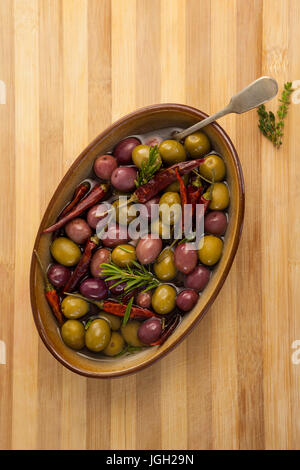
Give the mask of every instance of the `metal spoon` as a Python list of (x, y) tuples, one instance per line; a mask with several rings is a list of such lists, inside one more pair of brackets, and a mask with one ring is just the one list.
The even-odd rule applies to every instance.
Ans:
[(223, 109), (181, 132), (175, 134), (173, 138), (174, 138), (178, 141), (209, 124), (217, 119), (230, 113), (235, 113), (240, 114), (248, 111), (256, 107), (257, 107), (275, 97), (278, 91), (278, 85), (275, 79), (266, 76), (262, 76), (250, 84), (245, 88), (231, 98), (230, 103)]

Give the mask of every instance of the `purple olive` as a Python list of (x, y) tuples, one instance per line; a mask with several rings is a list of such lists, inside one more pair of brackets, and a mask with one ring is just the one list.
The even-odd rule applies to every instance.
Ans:
[(62, 287), (66, 284), (69, 279), (71, 275), (71, 270), (66, 267), (59, 264), (53, 264), (48, 270), (47, 274), (50, 282), (56, 287), (58, 288)]
[(204, 230), (207, 234), (208, 233), (216, 235), (220, 235), (219, 236), (224, 234), (227, 228), (227, 219), (226, 214), (220, 211), (212, 211), (206, 215), (204, 219)]
[(174, 262), (178, 270), (184, 274), (188, 274), (192, 272), (195, 268), (197, 264), (198, 260), (197, 250), (192, 249), (191, 244), (186, 243), (182, 243), (175, 248), (174, 255)]
[(141, 144), (141, 142), (136, 138), (130, 137), (125, 139), (118, 143), (113, 152), (113, 153), (119, 164), (128, 164), (132, 163), (132, 151), (136, 146)]
[(143, 344), (147, 344), (148, 345), (156, 341), (157, 341), (161, 334), (162, 328), (162, 324), (160, 319), (156, 318), (150, 318), (142, 323), (139, 328), (137, 333), (138, 337)]
[(144, 145), (153, 146), (151, 147), (158, 146), (159, 146), (163, 140), (163, 138), (159, 136), (155, 135), (151, 135), (146, 138), (144, 142)]
[(138, 259), (141, 264), (147, 264), (152, 263), (156, 259), (160, 252), (162, 248), (162, 241), (160, 238), (156, 238), (150, 234), (140, 239), (136, 248), (136, 255)]
[(136, 298), (136, 304), (141, 307), (144, 308), (150, 308), (151, 306), (151, 299), (152, 297), (150, 292), (139, 292)]
[(108, 297), (108, 288), (106, 284), (102, 279), (88, 278), (81, 283), (80, 287), (80, 291), (82, 295), (88, 298), (95, 300), (100, 300), (104, 299)]
[(101, 248), (96, 251), (92, 257), (90, 265), (90, 270), (93, 277), (97, 278), (101, 278), (105, 277), (101, 274), (101, 270), (100, 265), (103, 263), (109, 263), (111, 259), (111, 253), (108, 249), (102, 248)]
[(192, 272), (185, 277), (184, 284), (186, 288), (194, 289), (197, 291), (202, 291), (205, 287), (209, 281), (211, 272), (208, 268), (202, 265), (198, 265)]
[(102, 204), (98, 204), (92, 207), (89, 210), (87, 214), (87, 221), (90, 227), (94, 229), (96, 229), (98, 222), (104, 218), (109, 207), (109, 206), (104, 203)]
[(112, 174), (115, 169), (117, 168), (118, 164), (116, 158), (111, 155), (102, 155), (97, 157), (94, 163), (94, 171), (97, 176), (102, 179), (106, 180), (110, 180)]
[(66, 224), (65, 229), (65, 231), (68, 237), (73, 241), (78, 244), (82, 244), (86, 242), (88, 238), (92, 235), (92, 231), (90, 227), (87, 222), (83, 219), (79, 218), (75, 218)]
[[(154, 220), (158, 218), (159, 214), (159, 204), (160, 196), (156, 196), (148, 201), (143, 205), (146, 209), (145, 213), (144, 215), (144, 210), (142, 215), (148, 218), (149, 219)], [(151, 207), (156, 205), (158, 207), (154, 208), (156, 207)]]
[(137, 171), (136, 168), (132, 167), (128, 167), (124, 166), (125, 167), (119, 167), (114, 170), (111, 176), (111, 182), (112, 184), (117, 190), (127, 192), (131, 191), (136, 188), (135, 187), (135, 180), (137, 175)]
[(125, 288), (127, 284), (126, 282), (123, 282), (114, 287), (111, 287), (118, 281), (116, 280), (111, 280), (106, 282), (110, 291), (113, 295), (119, 295), (123, 293)]
[(176, 300), (176, 304), (179, 309), (185, 312), (189, 311), (195, 306), (197, 302), (199, 297), (197, 292), (195, 290), (191, 289), (185, 289), (180, 292), (177, 296)]
[(103, 234), (101, 238), (104, 246), (112, 248), (125, 243), (129, 240), (129, 236), (127, 228), (128, 227), (111, 224), (108, 228), (107, 231)]

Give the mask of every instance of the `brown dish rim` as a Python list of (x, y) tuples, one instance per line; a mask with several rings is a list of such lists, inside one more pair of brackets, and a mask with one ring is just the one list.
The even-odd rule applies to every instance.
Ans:
[[(77, 367), (69, 362), (60, 354), (56, 350), (49, 341), (45, 330), (42, 323), (39, 318), (37, 305), (34, 290), (34, 274), (35, 262), (33, 256), (31, 260), (30, 275), (30, 297), (34, 321), (39, 334), (46, 347), (55, 358), (63, 365), (73, 372), (89, 378), (115, 378), (135, 373), (151, 365), (171, 351), (187, 337), (208, 311), (219, 293), (226, 279), (231, 267), (236, 254), (242, 232), (244, 215), (245, 196), (244, 191), (244, 180), (240, 161), (236, 150), (230, 138), (221, 126), (214, 121), (210, 126), (214, 127), (221, 136), (231, 153), (238, 173), (239, 203), (240, 210), (238, 215), (237, 228), (234, 234), (234, 238), (229, 258), (213, 293), (207, 302), (205, 307), (199, 314), (174, 342), (163, 351), (159, 352), (144, 363), (139, 364), (131, 368), (118, 371), (106, 372), (94, 372)], [(74, 172), (81, 161), (99, 142), (104, 137), (115, 131), (127, 121), (142, 115), (147, 114), (151, 111), (172, 111), (191, 112), (195, 115), (199, 116), (199, 120), (206, 118), (207, 114), (193, 107), (181, 104), (169, 103), (146, 106), (126, 115), (113, 123), (96, 137), (79, 155), (69, 168), (57, 187), (48, 205), (41, 222), (37, 233), (34, 245), (34, 249), (38, 248), (40, 238), (50, 211), (58, 195), (72, 172)]]

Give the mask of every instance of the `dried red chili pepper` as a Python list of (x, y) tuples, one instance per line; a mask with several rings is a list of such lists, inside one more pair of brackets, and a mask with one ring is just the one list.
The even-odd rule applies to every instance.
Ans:
[(99, 239), (96, 234), (86, 242), (85, 248), (83, 253), (75, 269), (63, 290), (63, 292), (71, 292), (74, 290), (78, 283), (84, 276), (88, 271), (91, 259), (92, 253), (99, 244)]
[[(88, 181), (84, 181), (86, 182), (81, 183), (76, 189), (74, 194), (72, 200), (68, 203), (60, 214), (57, 220), (59, 220), (73, 209), (73, 208), (86, 194), (89, 190), (91, 185)], [(53, 240), (59, 236), (59, 230), (56, 230), (53, 234), (52, 238)]]
[[(123, 317), (126, 310), (127, 304), (121, 304), (117, 302), (109, 301), (105, 300), (99, 302), (103, 304), (101, 308), (105, 311), (109, 313), (111, 313), (117, 316)], [(136, 306), (132, 306), (130, 316), (130, 318), (149, 318), (156, 317), (161, 318), (156, 314), (152, 311), (148, 309)]]
[(181, 198), (182, 216), (182, 226), (184, 230), (184, 220), (185, 206), (187, 203), (187, 193), (186, 188), (184, 182), (179, 173), (178, 169), (176, 167), (176, 176), (179, 183), (180, 193)]
[(59, 216), (58, 219), (59, 220), (72, 210), (77, 203), (84, 197), (89, 190), (91, 186), (89, 182), (85, 181), (86, 182), (81, 183), (76, 189), (72, 199), (65, 207)]
[(168, 338), (171, 335), (178, 325), (180, 321), (181, 317), (179, 314), (176, 314), (171, 320), (169, 324), (167, 324), (165, 328), (163, 330), (159, 339), (156, 341), (150, 344), (151, 346), (162, 345)]
[(44, 276), (45, 286), (45, 296), (49, 304), (54, 315), (58, 321), (61, 326), (63, 323), (63, 318), (60, 306), (60, 303), (58, 295), (54, 287), (50, 282), (48, 278), (47, 274), (43, 266), (40, 258), (36, 250), (34, 250), (34, 253), (36, 257), (41, 270)]
[(94, 187), (86, 197), (79, 202), (73, 210), (63, 217), (57, 222), (46, 229), (45, 229), (43, 233), (49, 233), (54, 231), (62, 227), (69, 221), (77, 217), (83, 212), (91, 207), (101, 200), (107, 194), (109, 186), (108, 184), (102, 184)]
[(147, 183), (137, 188), (132, 197), (130, 201), (135, 202), (145, 203), (152, 198), (166, 187), (177, 179), (176, 171), (177, 169), (181, 176), (190, 172), (204, 162), (204, 158), (196, 160), (188, 161), (178, 163), (166, 169), (160, 171)]
[[(98, 301), (89, 299), (79, 294), (74, 294), (66, 292), (66, 294), (86, 300), (87, 302), (95, 304), (99, 308), (104, 311), (123, 318), (126, 310), (127, 304), (120, 303), (115, 301), (107, 300), (102, 300)], [(130, 318), (139, 318), (143, 319), (156, 317), (161, 318), (160, 316), (148, 309), (132, 305), (134, 306), (131, 307)]]
[(194, 214), (196, 209), (196, 205), (198, 200), (202, 194), (203, 190), (203, 186), (201, 182), (201, 180), (199, 176), (198, 176), (188, 185), (187, 190), (187, 194), (188, 204), (191, 204), (192, 208), (192, 217)]

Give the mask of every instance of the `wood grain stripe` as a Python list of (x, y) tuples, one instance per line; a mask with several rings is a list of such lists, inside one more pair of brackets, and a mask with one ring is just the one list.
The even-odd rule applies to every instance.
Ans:
[[(62, 22), (63, 28), (63, 59), (64, 107), (64, 132), (63, 163), (65, 171), (88, 143), (88, 39), (87, 0), (63, 0)], [(64, 369), (63, 373), (62, 398), (63, 405), (61, 420), (61, 448), (66, 449), (86, 449), (86, 434), (81, 431), (86, 428), (87, 389), (87, 380)]]
[[(6, 104), (0, 104), (0, 160), (1, 164), (0, 179), (0, 186), (7, 198), (0, 197), (0, 210), (3, 229), (0, 232), (0, 251), (1, 255), (0, 270), (0, 293), (1, 303), (0, 340), (4, 342), (6, 353), (6, 364), (0, 364), (0, 449), (10, 448), (12, 437), (12, 399), (13, 361), (14, 301), (14, 295), (6, 295), (14, 290), (15, 254), (15, 213), (14, 209), (15, 199), (15, 143), (14, 134), (15, 130), (14, 69), (14, 29), (13, 2), (0, 2), (0, 44), (6, 45), (0, 48), (0, 80), (5, 83), (6, 91)], [(8, 225), (3, 221), (9, 221)]]
[[(38, 338), (31, 313), (28, 284), (31, 249), (39, 222), (40, 210), (39, 204), (40, 192), (38, 183), (40, 166), (39, 155), (39, 88), (38, 15), (38, 0), (14, 0), (15, 68), (15, 200), (16, 234), (15, 250), (16, 254), (15, 263), (15, 283), (14, 287), (15, 307), (17, 314), (17, 321), (14, 325), (13, 364), (13, 393), (12, 432), (12, 448), (32, 449), (37, 447), (38, 401), (37, 372), (38, 366)], [(30, 214), (30, 224), (24, 218), (24, 214)], [(25, 430), (30, 429), (30, 433)]]
[[(300, 135), (298, 131), (300, 119), (300, 105), (290, 105), (289, 117), (285, 138), (287, 140), (287, 129), (289, 138), (289, 163), (288, 186), (288, 225), (289, 229), (288, 252), (288, 309), (290, 320), (290, 338), (289, 347), (296, 340), (300, 340), (299, 302), (297, 300), (297, 295), (300, 291), (300, 221), (299, 211), (300, 199), (300, 193), (295, 188), (299, 187), (300, 163), (299, 159)], [(296, 0), (290, 0), (289, 7), (289, 45), (288, 49), (289, 71), (289, 79), (294, 80), (300, 80), (300, 59), (298, 51), (300, 42), (300, 3)], [(300, 436), (300, 367), (290, 361), (291, 390), (292, 424), (292, 439), (291, 448), (299, 450)]]
[[(187, 339), (187, 395), (188, 417), (188, 449), (196, 448), (203, 449), (212, 448), (212, 400), (211, 377), (211, 316), (210, 311)], [(210, 66), (209, 68), (211, 49), (211, 12), (210, 1), (203, 1), (200, 8), (198, 0), (193, 0), (186, 3), (186, 21), (189, 26), (186, 30), (186, 99), (187, 103), (208, 113), (210, 112)], [(193, 358), (192, 362), (189, 358)]]
[[(237, 384), (237, 358), (236, 354), (237, 342), (237, 307), (236, 274), (236, 262), (234, 262), (229, 275), (222, 290), (210, 312), (212, 324), (211, 331), (212, 362), (215, 366), (212, 370), (212, 395), (214, 399), (212, 405), (212, 420), (213, 448), (220, 449), (235, 449), (239, 447), (238, 428), (238, 412), (237, 399), (238, 395)], [(211, 90), (218, 90), (211, 95), (211, 111), (214, 112), (227, 104), (228, 100), (237, 90), (236, 77), (236, 24), (237, 6), (235, 0), (224, 2), (220, 0), (212, 0), (211, 7), (211, 46), (212, 50), (211, 59)], [(236, 136), (236, 123), (235, 116), (228, 116), (220, 120), (220, 123), (235, 142)], [(224, 309), (225, 305), (230, 305), (230, 309)]]
[[(40, 216), (42, 216), (48, 203), (48, 194), (53, 192), (62, 176), (63, 160), (63, 67), (62, 44), (62, 6), (60, 0), (43, 0), (39, 5), (39, 100), (40, 110), (39, 114), (40, 124)], [(38, 448), (53, 449), (60, 448), (61, 432), (60, 422), (62, 409), (61, 391), (62, 385), (62, 369), (40, 341), (39, 346), (38, 381), (38, 400), (39, 404), (38, 423)], [(49, 39), (50, 35), (52, 39), (52, 46), (49, 51)]]
[[(290, 348), (288, 306), (288, 230), (282, 230), (283, 214), (288, 214), (288, 192), (285, 188), (289, 186), (288, 159), (282, 156), (289, 154), (289, 142), (285, 140), (282, 148), (279, 152), (264, 138), (262, 144), (262, 156), (261, 168), (264, 184), (264, 191), (262, 191), (262, 206), (261, 233), (265, 242), (262, 252), (262, 270), (264, 274), (262, 281), (262, 287), (264, 292), (262, 309), (264, 320), (264, 409), (265, 431), (265, 446), (270, 449), (285, 449), (291, 447), (291, 416), (289, 363), (290, 359)], [(288, 12), (289, 6), (286, 1), (280, 0), (273, 2), (265, 0), (263, 12), (263, 73), (273, 76), (279, 81), (281, 93), (284, 82), (288, 80)], [(269, 106), (272, 110), (277, 109), (278, 103), (275, 99)], [(277, 19), (277, 28), (274, 27), (273, 19)], [(272, 17), (268, 14), (272, 7)], [(274, 202), (274, 193), (278, 196)]]
[[(239, 411), (239, 445), (241, 449), (259, 449), (264, 447), (263, 397), (262, 328), (262, 317), (261, 313), (262, 299), (262, 272), (259, 260), (262, 247), (260, 227), (261, 226), (260, 213), (257, 209), (260, 205), (261, 195), (256, 189), (258, 184), (264, 186), (264, 178), (260, 179), (261, 172), (260, 151), (260, 135), (257, 129), (257, 112), (254, 110), (237, 118), (237, 147), (244, 170), (246, 198), (246, 215), (241, 243), (237, 256), (237, 279), (238, 303), (237, 307), (238, 323), (238, 389)], [(239, 73), (237, 77), (237, 89), (241, 89), (261, 74), (262, 24), (262, 0), (254, 0), (252, 17), (249, 23), (249, 4), (238, 1), (237, 18), (237, 69)], [(248, 298), (247, 307), (252, 315), (246, 315), (246, 305), (240, 302), (241, 297)], [(253, 263), (253, 253), (257, 253), (257, 262)], [(251, 54), (247, 53), (252, 49), (253, 44), (256, 44)], [(247, 274), (247, 283), (242, 281)]]

